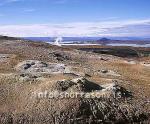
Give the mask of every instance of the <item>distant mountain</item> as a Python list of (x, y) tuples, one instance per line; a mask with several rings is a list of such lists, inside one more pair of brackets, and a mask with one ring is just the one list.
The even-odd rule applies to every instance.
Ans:
[(137, 40), (141, 40), (150, 41), (150, 38), (148, 37), (109, 37), (110, 39), (115, 40), (131, 40), (129, 41)]
[(101, 37), (100, 41), (110, 41), (112, 39), (104, 38), (106, 37), (102, 38)]
[(93, 41), (90, 42), (94, 43), (93, 42), (97, 44), (105, 45), (114, 44), (134, 44), (141, 45), (150, 44), (150, 39), (149, 41), (147, 40), (132, 40), (134, 39), (130, 40), (119, 40), (116, 38), (117, 39), (111, 38), (113, 39), (107, 38), (103, 37), (105, 38), (100, 38), (99, 40), (91, 42)]
[(106, 45), (110, 43), (111, 43), (111, 39), (105, 38), (105, 37), (100, 39), (94, 42), (98, 43), (96, 44)]
[(15, 40), (20, 38), (11, 37), (7, 36), (4, 36), (0, 35), (0, 39), (3, 40)]

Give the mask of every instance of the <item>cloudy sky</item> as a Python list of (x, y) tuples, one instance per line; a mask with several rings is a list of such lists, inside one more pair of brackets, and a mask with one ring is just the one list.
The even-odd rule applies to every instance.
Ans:
[(144, 37), (150, 37), (150, 0), (0, 0), (0, 35), (16, 36), (21, 37), (28, 37), (39, 36), (37, 37), (46, 36), (121, 36)]

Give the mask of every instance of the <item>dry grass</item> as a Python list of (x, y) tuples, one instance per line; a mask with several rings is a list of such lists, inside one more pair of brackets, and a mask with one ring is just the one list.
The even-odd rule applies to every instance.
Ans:
[[(112, 113), (117, 112), (113, 115), (119, 116), (119, 111), (124, 112), (124, 106), (128, 106), (128, 114), (121, 114), (124, 116), (130, 116), (131, 113), (136, 115), (134, 108), (139, 110), (138, 117), (140, 112), (144, 112), (149, 113), (150, 110), (149, 103), (146, 102), (150, 99), (150, 68), (142, 66), (138, 63), (133, 65), (123, 62), (128, 59), (124, 58), (115, 57), (108, 55), (102, 55), (72, 50), (69, 48), (60, 48), (56, 46), (52, 46), (44, 43), (37, 42), (37, 43), (21, 41), (16, 41), (12, 42), (8, 46), (8, 41), (4, 41), (0, 43), (0, 54), (10, 54), (10, 56), (6, 62), (0, 62), (0, 114), (5, 113), (6, 120), (11, 122), (12, 117), (14, 119), (13, 121), (17, 123), (19, 119), (22, 124), (27, 123), (25, 124), (32, 123), (33, 118), (38, 121), (34, 123), (50, 123), (51, 118), (55, 119), (51, 123), (57, 122), (61, 124), (60, 120), (64, 123), (74, 118), (74, 123), (79, 121), (75, 119), (79, 119), (80, 123), (86, 122), (85, 118), (89, 119), (90, 123), (99, 123), (100, 119), (102, 119), (102, 116), (98, 117), (97, 122), (93, 122), (91, 121), (96, 120), (96, 114), (102, 115), (102, 111), (113, 116)], [(37, 60), (54, 63), (63, 63), (67, 65), (72, 66), (73, 71), (79, 74), (88, 74), (87, 79), (98, 84), (102, 84), (111, 83), (116, 80), (118, 84), (129, 90), (133, 93), (134, 97), (129, 103), (123, 102), (113, 101), (109, 101), (89, 100), (73, 99), (51, 100), (46, 99), (44, 100), (36, 100), (30, 99), (32, 91), (36, 91), (47, 90), (51, 88), (53, 83), (59, 80), (67, 79), (71, 79), (75, 77), (74, 75), (58, 74), (45, 74), (36, 78), (34, 76), (30, 76), (28, 80), (22, 80), (21, 73), (17, 72), (14, 67), (20, 62), (25, 60)], [(62, 53), (63, 53), (71, 58), (70, 60), (59, 61), (54, 58), (51, 53), (56, 51)], [(116, 72), (121, 75), (119, 77), (107, 75), (100, 75), (98, 72), (99, 69), (107, 69), (112, 70)], [(146, 58), (136, 59), (133, 61), (150, 61), (150, 58)], [(112, 104), (113, 102), (119, 106), (116, 109)], [(90, 108), (86, 107), (86, 105), (95, 107), (97, 109)], [(86, 114), (88, 113), (92, 114), (91, 118)], [(133, 119), (129, 118), (132, 123)], [(146, 105), (143, 108), (142, 104)], [(97, 111), (94, 113), (92, 112)]]

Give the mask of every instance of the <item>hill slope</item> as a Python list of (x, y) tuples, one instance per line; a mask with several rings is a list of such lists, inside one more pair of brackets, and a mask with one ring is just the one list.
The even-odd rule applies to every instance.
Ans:
[[(19, 39), (2, 38), (0, 41), (0, 122), (7, 124), (27, 124), (31, 123), (42, 124), (56, 123), (60, 124), (81, 123), (131, 123), (137, 123), (141, 122), (145, 123), (149, 123), (150, 102), (149, 104), (150, 94), (150, 59), (149, 57), (137, 59), (138, 58), (122, 58), (110, 55), (82, 51), (71, 48), (53, 46), (46, 43), (26, 41)], [(51, 97), (52, 93), (54, 93), (57, 92), (58, 97)], [(76, 97), (75, 93), (81, 94)], [(69, 95), (63, 96), (67, 92)], [(72, 93), (74, 97), (69, 96)]]

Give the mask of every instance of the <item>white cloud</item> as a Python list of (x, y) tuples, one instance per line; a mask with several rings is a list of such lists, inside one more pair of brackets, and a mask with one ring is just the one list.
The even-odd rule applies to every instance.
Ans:
[(4, 35), (13, 36), (18, 36), (22, 37), (31, 36), (142, 36), (149, 35), (150, 37), (150, 19), (146, 19), (148, 20), (134, 20), (116, 21), (110, 21), (92, 22), (76, 22), (72, 23), (54, 24), (43, 24), (25, 25), (0, 25), (0, 34)]
[(6, 4), (14, 3), (23, 1), (25, 0), (0, 0), (0, 6), (2, 6)]

